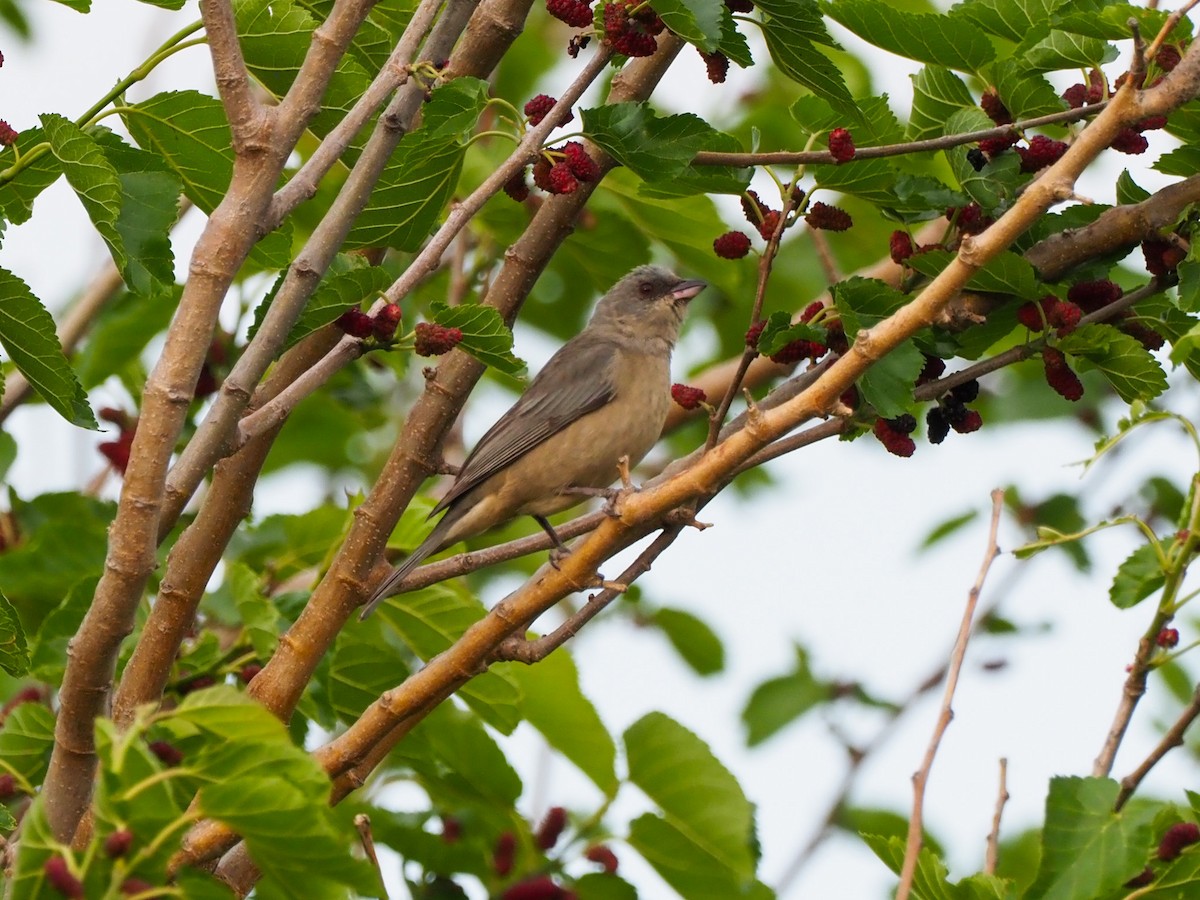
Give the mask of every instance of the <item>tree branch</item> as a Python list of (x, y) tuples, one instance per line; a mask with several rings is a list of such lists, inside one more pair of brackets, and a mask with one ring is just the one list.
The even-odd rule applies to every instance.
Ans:
[(1003, 506), (1004, 491), (996, 489), (992, 491), (992, 514), (986, 551), (978, 576), (969, 593), (947, 672), (943, 699), (938, 719), (921, 767), (913, 776), (913, 806), (909, 824), (905, 855), (896, 896), (898, 900), (907, 900), (911, 891), (923, 838), (923, 806), (925, 789), (940, 742), (953, 716), (952, 703), (967, 646), (973, 627), (974, 614), (984, 582), (993, 562), (998, 555), (997, 534)]
[(1119, 793), (1114, 804), (1114, 810), (1119, 812), (1135, 792), (1145, 777), (1160, 760), (1171, 750), (1184, 744), (1184, 737), (1188, 729), (1200, 714), (1200, 684), (1194, 690), (1191, 700), (1172, 726), (1164, 735), (1160, 742), (1134, 771), (1121, 780)]

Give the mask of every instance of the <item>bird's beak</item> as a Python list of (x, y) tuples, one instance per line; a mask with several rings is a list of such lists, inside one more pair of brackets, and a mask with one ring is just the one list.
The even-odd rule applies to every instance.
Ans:
[(691, 300), (707, 286), (707, 282), (697, 279), (680, 281), (671, 292), (669, 296), (675, 302), (681, 301), (686, 302)]

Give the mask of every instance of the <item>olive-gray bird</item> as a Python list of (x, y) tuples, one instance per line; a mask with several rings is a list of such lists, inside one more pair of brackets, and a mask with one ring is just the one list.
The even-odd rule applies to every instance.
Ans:
[(626, 456), (634, 466), (658, 440), (670, 408), (670, 355), (679, 334), (687, 304), (707, 285), (701, 280), (682, 280), (666, 268), (644, 264), (620, 279), (599, 302), (588, 325), (554, 354), (516, 402), (481, 439), (465, 461), (453, 485), (430, 514), (446, 511), (431, 533), (373, 593), (359, 616), (365, 619), (423, 559), (459, 541), (528, 513), (554, 535), (545, 517), (583, 501), (582, 495), (563, 492), (569, 487), (604, 488), (615, 480), (619, 460)]

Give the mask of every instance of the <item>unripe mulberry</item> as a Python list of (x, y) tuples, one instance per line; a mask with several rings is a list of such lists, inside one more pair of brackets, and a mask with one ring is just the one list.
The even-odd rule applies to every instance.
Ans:
[(618, 868), (618, 860), (615, 854), (610, 848), (605, 845), (595, 845), (586, 849), (585, 858), (592, 862), (601, 865), (604, 871), (609, 874), (615, 873)]
[(980, 140), (978, 147), (982, 152), (986, 153), (989, 157), (993, 157), (1013, 146), (1020, 140), (1020, 134), (1011, 131), (1002, 135)]
[(751, 247), (751, 242), (748, 236), (738, 231), (729, 231), (717, 237), (713, 243), (714, 252), (719, 257), (732, 260), (744, 258), (748, 253)]
[(526, 180), (526, 170), (523, 168), (507, 181), (503, 187), (504, 192), (513, 200), (517, 202), (522, 202), (527, 199), (530, 193), (530, 189)]
[(376, 312), (373, 321), (374, 334), (377, 339), (383, 341), (390, 341), (394, 336), (402, 317), (401, 308), (398, 304), (388, 303)]
[(1068, 300), (1076, 304), (1085, 312), (1094, 312), (1119, 299), (1123, 294), (1122, 289), (1112, 281), (1105, 279), (1100, 280), (1077, 282), (1068, 291)]
[(1161, 46), (1154, 59), (1155, 65), (1164, 72), (1172, 72), (1181, 60), (1181, 54), (1177, 47), (1168, 44)]
[(125, 857), (133, 843), (133, 833), (128, 829), (120, 829), (109, 834), (104, 840), (104, 852), (111, 858)]
[(1163, 628), (1156, 636), (1155, 642), (1160, 647), (1167, 649), (1175, 647), (1179, 641), (1179, 633), (1177, 629), (1173, 628)]
[(339, 328), (348, 335), (358, 338), (364, 338), (369, 336), (373, 333), (374, 325), (372, 318), (358, 308), (354, 307), (345, 311), (334, 323)]
[(538, 875), (515, 884), (508, 888), (501, 896), (501, 900), (564, 900), (568, 897), (573, 895), (555, 882), (548, 875)]
[(14, 129), (4, 120), (0, 119), (0, 146), (9, 146), (15, 143), (20, 133)]
[(904, 458), (911, 457), (915, 451), (915, 443), (909, 435), (895, 430), (889, 421), (884, 419), (877, 419), (873, 427), (873, 434), (891, 454)]
[(765, 240), (770, 240), (774, 233), (780, 220), (781, 214), (778, 210), (768, 209), (764, 213), (763, 220), (757, 226), (760, 236)]
[(997, 125), (1011, 124), (1013, 119), (1011, 114), (1002, 101), (994, 88), (988, 88), (981, 97), (980, 106), (984, 112)]
[(967, 434), (978, 430), (982, 425), (982, 419), (980, 413), (973, 409), (964, 408), (964, 413), (955, 419), (951, 424), (955, 431), (961, 434)]
[(574, 141), (569, 141), (560, 148), (570, 173), (580, 182), (594, 182), (600, 177), (600, 169), (581, 143)]
[(1061, 95), (1063, 100), (1072, 108), (1079, 108), (1083, 106), (1087, 99), (1088, 87), (1081, 83), (1077, 83), (1067, 88)]
[(1123, 128), (1114, 138), (1110, 144), (1110, 148), (1122, 153), (1133, 155), (1144, 153), (1148, 148), (1149, 142), (1143, 135), (1133, 128)]
[(47, 859), (43, 866), (43, 870), (47, 884), (63, 897), (75, 899), (85, 897), (83, 884), (71, 871), (66, 859), (60, 855), (56, 855)]
[[(535, 834), (535, 839), (538, 847), (544, 851), (554, 848), (567, 823), (566, 810), (560, 806), (556, 806), (549, 809), (539, 826)], [(676, 386), (671, 389), (673, 394)]]
[(516, 839), (514, 833), (506, 831), (500, 835), (493, 850), (492, 867), (494, 872), (501, 877), (508, 875), (512, 870), (515, 859)]
[(1145, 260), (1147, 271), (1156, 276), (1164, 276), (1177, 268), (1178, 264), (1184, 260), (1186, 253), (1179, 247), (1169, 241), (1156, 238), (1152, 238), (1142, 242), (1141, 247)]
[(563, 195), (572, 193), (578, 186), (579, 182), (566, 161), (553, 164), (550, 169), (547, 179), (549, 193)]
[(745, 337), (745, 343), (748, 348), (753, 349), (757, 349), (759, 339), (767, 321), (763, 320), (753, 323), (747, 331)]
[(742, 209), (747, 222), (757, 228), (765, 215), (769, 211), (769, 207), (764, 203), (754, 190), (746, 190), (740, 199)]
[(524, 106), (524, 112), (528, 118), (529, 124), (535, 126), (539, 124), (551, 110), (557, 101), (554, 97), (544, 94), (539, 94), (528, 101)]

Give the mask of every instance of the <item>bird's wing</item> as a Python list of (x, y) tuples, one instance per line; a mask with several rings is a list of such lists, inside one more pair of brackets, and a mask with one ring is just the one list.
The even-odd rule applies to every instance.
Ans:
[(467, 458), (455, 482), (430, 515), (446, 508), (457, 498), (513, 463), (523, 455), (570, 423), (610, 402), (615, 396), (616, 346), (611, 343), (584, 333), (571, 340), (551, 358), (512, 407), (483, 436)]

